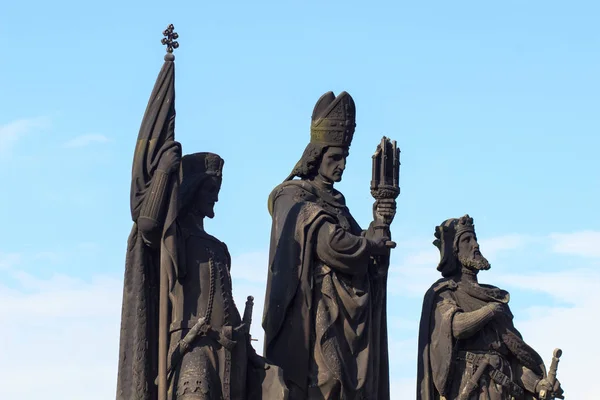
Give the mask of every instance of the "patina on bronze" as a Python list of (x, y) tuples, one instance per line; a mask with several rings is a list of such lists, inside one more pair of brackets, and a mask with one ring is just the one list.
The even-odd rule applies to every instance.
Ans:
[(167, 46), (167, 54), (151, 95), (140, 129), (133, 161), (131, 192), (131, 212), (134, 223), (128, 242), (123, 298), (117, 392), (116, 400), (228, 400), (287, 399), (287, 393), (281, 369), (271, 365), (255, 353), (250, 343), (249, 325), (251, 321), (252, 302), (249, 298), (243, 320), (234, 304), (230, 272), (231, 260), (226, 244), (204, 231), (204, 218), (214, 218), (214, 207), (221, 187), (224, 162), (217, 154), (205, 152), (181, 156), (181, 146), (175, 139), (174, 49), (178, 47), (177, 36), (172, 25), (164, 32), (163, 44)]
[(432, 285), (424, 297), (419, 336), (417, 400), (512, 400), (548, 398), (563, 398), (563, 391), (556, 377), (557, 362), (551, 366), (551, 373), (547, 374), (542, 358), (524, 340), (513, 324), (513, 316), (508, 305), (509, 293), (496, 287), (478, 282), (478, 272), (489, 269), (490, 265), (480, 250), (472, 218), (467, 215), (460, 218), (448, 219), (436, 228), (434, 245), (440, 250), (441, 259), (437, 268), (444, 277)]
[[(301, 158), (285, 181), (273, 190), (268, 201), (272, 222), (268, 277), (263, 324), (265, 331), (265, 356), (283, 368), (291, 399), (362, 399), (383, 400), (390, 399), (386, 311), (386, 282), (390, 251), (389, 225), (395, 216), (396, 204), (394, 198), (381, 198), (375, 202), (373, 221), (366, 231), (361, 229), (346, 206), (344, 196), (334, 188), (334, 183), (341, 181), (355, 128), (355, 105), (351, 96), (344, 91), (337, 96), (328, 91), (317, 102), (312, 115), (311, 139)], [(383, 185), (395, 169), (386, 167)]]

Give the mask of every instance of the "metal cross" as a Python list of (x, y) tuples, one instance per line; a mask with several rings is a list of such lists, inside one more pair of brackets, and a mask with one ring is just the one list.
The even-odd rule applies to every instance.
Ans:
[(168, 53), (172, 53), (175, 48), (176, 50), (179, 46), (179, 43), (175, 40), (179, 38), (178, 34), (174, 31), (174, 25), (170, 24), (167, 29), (163, 31), (163, 36), (166, 36), (161, 41), (162, 44), (167, 46), (167, 51)]

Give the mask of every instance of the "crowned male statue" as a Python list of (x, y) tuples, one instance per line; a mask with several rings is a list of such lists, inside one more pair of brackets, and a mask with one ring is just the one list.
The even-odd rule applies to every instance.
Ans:
[(424, 297), (419, 336), (417, 400), (499, 400), (546, 399), (563, 398), (560, 384), (556, 378), (556, 363), (551, 368), (551, 374), (547, 374), (542, 358), (525, 342), (513, 324), (513, 316), (508, 305), (509, 293), (496, 287), (478, 283), (478, 272), (489, 269), (490, 265), (480, 251), (472, 218), (467, 215), (460, 218), (449, 219), (436, 227), (434, 244), (440, 251), (441, 259), (437, 268), (444, 277), (432, 285)]
[[(351, 96), (344, 91), (337, 96), (328, 91), (317, 102), (312, 115), (310, 142), (288, 178), (273, 190), (268, 199), (269, 212), (272, 216), (272, 225), (268, 277), (263, 323), (265, 331), (265, 357), (283, 369), (290, 392), (290, 399), (360, 399), (389, 400), (389, 379), (386, 313), (386, 279), (389, 262), (389, 238), (375, 235), (380, 219), (375, 217), (368, 230), (362, 230), (346, 206), (345, 197), (333, 186), (342, 179), (355, 127), (355, 105)], [(395, 214), (396, 206), (394, 198), (375, 202), (374, 214), (385, 215), (390, 222)]]
[(216, 154), (203, 152), (181, 156), (181, 147), (174, 137), (175, 114), (174, 59), (172, 52), (177, 37), (171, 26), (164, 32), (169, 50), (148, 104), (140, 129), (133, 162), (131, 193), (131, 210), (134, 223), (128, 242), (123, 298), (117, 393), (116, 400), (225, 400), (286, 399), (287, 392), (281, 371), (256, 354), (250, 343), (249, 326), (251, 318), (248, 311), (241, 317), (232, 297), (231, 259), (226, 245), (205, 231), (204, 218), (214, 218), (214, 208), (221, 186), (224, 160)]

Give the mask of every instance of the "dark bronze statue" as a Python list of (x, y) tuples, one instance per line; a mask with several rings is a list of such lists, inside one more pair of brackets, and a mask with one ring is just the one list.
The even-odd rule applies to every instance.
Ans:
[(441, 260), (437, 268), (444, 277), (434, 283), (424, 297), (419, 336), (417, 400), (507, 400), (563, 398), (561, 385), (556, 378), (556, 371), (560, 350), (555, 351), (555, 356), (548, 375), (542, 359), (524, 340), (513, 324), (513, 316), (508, 305), (509, 293), (494, 286), (478, 283), (478, 272), (489, 269), (490, 265), (480, 251), (472, 218), (466, 215), (458, 219), (448, 219), (436, 228), (434, 245), (440, 250)]
[(252, 302), (250, 297), (243, 319), (234, 304), (230, 271), (231, 259), (226, 245), (205, 231), (204, 218), (214, 218), (214, 208), (221, 186), (224, 161), (214, 153), (195, 153), (181, 157), (181, 145), (174, 139), (175, 106), (173, 49), (179, 47), (171, 25), (164, 33), (168, 52), (153, 91), (140, 128), (133, 163), (131, 194), (131, 210), (134, 223), (128, 243), (123, 299), (118, 378), (117, 400), (225, 400), (286, 399), (287, 393), (281, 370), (257, 355), (250, 344), (249, 326)]
[[(272, 224), (268, 277), (263, 324), (265, 331), (265, 356), (283, 369), (291, 399), (362, 399), (385, 400), (390, 398), (386, 311), (386, 283), (391, 243), (389, 226), (396, 212), (398, 152), (388, 140), (383, 140), (384, 148), (373, 158), (380, 175), (372, 184), (373, 194), (380, 197), (374, 204), (374, 220), (366, 231), (362, 230), (349, 212), (343, 195), (332, 186), (342, 178), (355, 127), (355, 105), (350, 95), (344, 91), (337, 97), (329, 91), (316, 104), (312, 117), (310, 143), (288, 178), (273, 190), (268, 201)], [(387, 193), (383, 190), (386, 185), (393, 189)]]

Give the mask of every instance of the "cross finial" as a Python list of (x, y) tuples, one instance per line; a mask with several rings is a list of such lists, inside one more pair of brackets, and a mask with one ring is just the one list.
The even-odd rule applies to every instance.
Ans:
[(166, 49), (168, 53), (173, 53), (173, 50), (179, 48), (179, 43), (175, 40), (179, 38), (178, 34), (174, 31), (174, 25), (170, 24), (167, 29), (163, 31), (163, 36), (165, 36), (161, 41), (162, 44), (167, 46), (167, 49)]

